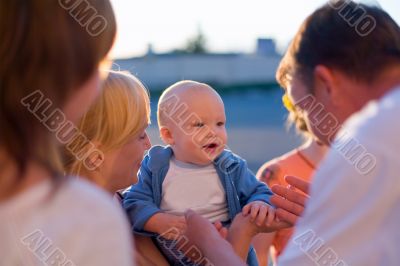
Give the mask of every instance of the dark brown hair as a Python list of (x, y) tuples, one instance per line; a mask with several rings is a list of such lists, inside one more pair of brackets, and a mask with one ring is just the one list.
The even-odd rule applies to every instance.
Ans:
[(305, 20), (289, 47), (279, 66), (276, 77), (278, 81), (283, 87), (287, 86), (287, 80), (296, 75), (312, 90), (313, 84), (313, 71), (317, 65), (323, 65), (340, 70), (357, 80), (367, 82), (371, 81), (386, 67), (394, 63), (400, 63), (400, 28), (386, 12), (377, 7), (369, 6), (348, 0), (336, 0), (329, 3), (318, 9)]
[[(12, 1), (0, 1), (0, 97), (0, 147), (16, 164), (21, 177), (29, 160), (33, 160), (41, 164), (52, 173), (61, 173), (61, 165), (57, 158), (59, 153), (54, 135), (47, 130), (34, 115), (30, 113), (21, 103), (21, 99), (39, 89), (47, 99), (51, 100), (54, 108), (62, 108), (66, 101), (75, 90), (91, 77), (101, 61), (108, 53), (113, 43), (116, 31), (116, 24), (111, 5), (108, 0), (65, 1), (61, 0), (14, 0)], [(88, 22), (90, 14), (99, 16), (106, 24), (102, 32), (96, 35), (83, 24)], [(66, 8), (65, 4), (79, 6), (74, 13)]]

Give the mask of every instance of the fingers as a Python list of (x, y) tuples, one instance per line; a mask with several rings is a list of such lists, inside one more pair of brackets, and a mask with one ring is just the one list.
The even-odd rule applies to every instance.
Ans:
[(186, 231), (187, 228), (186, 225), (181, 224), (177, 224), (173, 225), (173, 227), (174, 230), (169, 230), (172, 231), (167, 234), (173, 234), (177, 236), (179, 236), (183, 235)]
[[(289, 223), (285, 221), (279, 221), (281, 222), (276, 222), (275, 224), (276, 228), (278, 228), (277, 230), (288, 228), (293, 227), (293, 224)], [(275, 213), (276, 215), (276, 210)]]
[(267, 215), (272, 207), (267, 204), (263, 202), (259, 202), (255, 201), (247, 205), (243, 208), (242, 213), (246, 217), (250, 212), (250, 221), (255, 223), (256, 225), (261, 226), (265, 223), (267, 216)]
[(251, 207), (251, 214), (250, 212), (251, 221), (254, 222), (258, 214), (260, 209), (260, 205), (258, 204), (252, 204)]
[(219, 229), (219, 233), (222, 238), (227, 239), (228, 235), (228, 229), (224, 227), (220, 230)]
[(255, 221), (258, 226), (260, 226), (264, 223), (268, 213), (269, 213), (269, 206), (264, 205), (266, 206), (261, 206), (261, 209), (260, 207), (259, 212), (257, 216), (256, 221)]
[(223, 226), (221, 222), (219, 221), (218, 221), (214, 223), (214, 227), (216, 228), (222, 238), (226, 239), (226, 238), (228, 234), (228, 229), (224, 227)]
[(285, 181), (289, 184), (293, 186), (303, 192), (308, 195), (309, 193), (309, 191), (310, 183), (300, 178), (293, 176), (285, 176)]
[(283, 209), (297, 216), (301, 216), (303, 214), (304, 210), (304, 206), (292, 202), (288, 200), (278, 196), (275, 195), (271, 197), (271, 203), (277, 207), (278, 208)]
[(214, 225), (215, 227), (218, 231), (222, 229), (223, 227), (222, 223), (220, 221), (216, 221), (215, 223), (214, 221)]
[(275, 218), (275, 211), (272, 207), (270, 208), (269, 208), (267, 217), (266, 221), (266, 225), (269, 226), (272, 224)]
[(300, 216), (298, 216), (283, 209), (277, 209), (276, 212), (276, 214), (280, 219), (281, 220), (285, 221), (291, 225), (295, 225), (299, 217)]
[(249, 213), (251, 209), (251, 204), (248, 204), (244, 206), (242, 210), (242, 214), (245, 216), (247, 216)]
[(301, 193), (288, 188), (280, 185), (274, 185), (271, 189), (275, 194), (280, 196), (280, 197), (284, 198), (288, 201), (295, 203), (302, 206), (305, 206), (306, 202), (307, 201), (309, 197)]
[(172, 225), (178, 230), (180, 234), (183, 234), (187, 227), (186, 221), (186, 217), (184, 216), (176, 216), (176, 218), (173, 223)]
[(258, 227), (259, 231), (259, 232), (268, 233), (274, 232), (281, 229), (288, 228), (292, 226), (293, 225), (285, 221), (278, 222), (274, 221), (268, 225), (266, 224), (268, 223), (263, 224), (262, 226)]

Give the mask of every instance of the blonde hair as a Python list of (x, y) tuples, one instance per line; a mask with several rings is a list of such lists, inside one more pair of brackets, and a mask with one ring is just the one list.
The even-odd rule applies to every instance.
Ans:
[[(109, 71), (109, 75), (102, 86), (102, 90), (99, 96), (81, 119), (78, 127), (81, 133), (89, 140), (95, 143), (102, 152), (106, 152), (121, 147), (132, 137), (136, 135), (150, 123), (150, 102), (148, 92), (142, 83), (134, 76), (126, 72), (121, 72)], [(73, 151), (66, 151), (66, 171), (71, 174), (80, 175), (82, 171), (83, 162), (76, 159), (73, 155)], [(81, 149), (85, 144), (85, 140), (81, 138), (77, 138), (73, 141), (82, 143), (72, 143), (71, 146)]]

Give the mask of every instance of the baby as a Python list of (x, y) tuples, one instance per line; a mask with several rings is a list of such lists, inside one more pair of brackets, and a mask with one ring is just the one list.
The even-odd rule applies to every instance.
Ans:
[[(269, 199), (272, 193), (266, 185), (258, 181), (248, 168), (245, 161), (225, 148), (227, 141), (225, 109), (223, 102), (217, 92), (208, 85), (192, 81), (181, 81), (171, 86), (162, 93), (158, 105), (158, 122), (161, 139), (169, 146), (164, 147), (158, 146), (152, 147), (143, 161), (139, 173), (139, 182), (126, 193), (123, 204), (133, 225), (134, 232), (142, 235), (155, 236), (163, 243), (167, 240), (177, 240), (185, 230), (185, 223), (184, 212), (188, 209), (192, 209), (213, 223), (228, 225), (242, 209), (245, 214), (249, 213), (253, 219), (258, 225), (271, 223), (275, 216), (274, 209), (270, 206)], [(159, 245), (171, 264), (175, 264), (173, 256), (167, 254), (165, 246)]]

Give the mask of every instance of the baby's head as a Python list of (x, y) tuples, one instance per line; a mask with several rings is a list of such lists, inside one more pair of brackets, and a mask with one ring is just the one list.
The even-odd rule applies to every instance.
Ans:
[(172, 85), (164, 91), (159, 100), (157, 113), (160, 132), (161, 137), (165, 143), (171, 145), (176, 159), (185, 162), (201, 165), (206, 165), (212, 162), (223, 150), (227, 141), (227, 137), (225, 125), (226, 121), (224, 106), (222, 99), (215, 90), (206, 84), (193, 81), (182, 81)]

